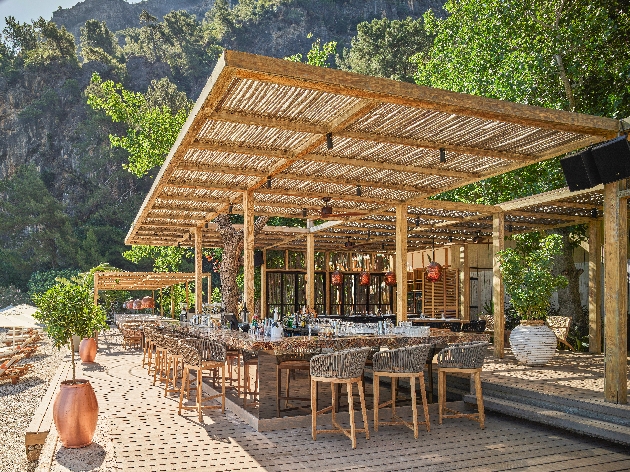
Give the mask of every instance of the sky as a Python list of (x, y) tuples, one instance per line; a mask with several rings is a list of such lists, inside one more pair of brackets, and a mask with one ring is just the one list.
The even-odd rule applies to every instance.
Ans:
[[(5, 26), (5, 17), (10, 16), (14, 16), (19, 22), (28, 22), (35, 20), (41, 16), (46, 20), (50, 20), (54, 11), (60, 6), (63, 8), (69, 8), (80, 2), (80, 0), (0, 0), (0, 32)], [(126, 0), (130, 3), (135, 3), (139, 0)]]

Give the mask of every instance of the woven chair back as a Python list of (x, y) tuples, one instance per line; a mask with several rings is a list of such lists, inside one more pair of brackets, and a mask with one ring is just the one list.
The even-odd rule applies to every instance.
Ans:
[(316, 377), (346, 379), (359, 377), (362, 375), (370, 348), (359, 348), (355, 349), (348, 349), (327, 354), (314, 355), (310, 361), (310, 370), (311, 376)]
[(488, 343), (484, 342), (471, 342), (469, 343), (461, 343), (452, 345), (441, 350), (438, 354), (437, 359), (438, 367), (443, 368), (475, 369), (483, 367), (483, 365)]
[(425, 365), (430, 352), (432, 351), (433, 345), (428, 344), (419, 345), (377, 352), (373, 358), (373, 371), (378, 372), (405, 373), (417, 373), (423, 371)]

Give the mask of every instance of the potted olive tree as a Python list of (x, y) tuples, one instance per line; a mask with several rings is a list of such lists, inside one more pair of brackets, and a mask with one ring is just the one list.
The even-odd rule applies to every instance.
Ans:
[(513, 353), (518, 361), (527, 365), (545, 365), (550, 361), (555, 352), (557, 341), (554, 332), (544, 323), (550, 304), (550, 298), (557, 288), (567, 285), (567, 279), (563, 275), (556, 276), (552, 275), (553, 256), (560, 253), (562, 248), (561, 236), (556, 234), (545, 236), (535, 232), (512, 237), (516, 242), (515, 248), (509, 248), (499, 252), (498, 257), (506, 293), (510, 296), (512, 305), (521, 319), (520, 325), (514, 328), (510, 335), (510, 343)]
[[(41, 295), (34, 297), (38, 310), (33, 316), (46, 325), (46, 331), (53, 343), (58, 349), (67, 344), (74, 334), (82, 339), (91, 337), (94, 332), (106, 327), (106, 315), (103, 308), (94, 304), (91, 287), (78, 279), (73, 281), (60, 279), (57, 284)], [(64, 447), (73, 448), (83, 447), (91, 444), (98, 418), (98, 403), (91, 385), (88, 380), (76, 378), (75, 351), (71, 348), (72, 364), (72, 380), (63, 381), (53, 406), (53, 418), (62, 443)]]

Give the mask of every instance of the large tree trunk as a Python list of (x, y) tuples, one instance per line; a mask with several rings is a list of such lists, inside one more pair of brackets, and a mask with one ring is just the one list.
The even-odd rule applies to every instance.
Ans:
[(579, 288), (579, 277), (581, 273), (575, 266), (573, 255), (573, 246), (570, 241), (569, 236), (571, 231), (570, 228), (561, 228), (554, 231), (562, 236), (563, 244), (563, 252), (555, 257), (553, 271), (555, 275), (564, 275), (568, 281), (568, 286), (558, 289), (559, 316), (568, 316), (573, 320), (581, 316), (582, 310)]
[[(222, 299), (227, 313), (238, 314), (239, 289), (237, 283), (237, 277), (242, 260), (242, 254), (244, 246), (244, 237), (243, 230), (236, 230), (232, 224), (229, 215), (220, 215), (214, 219), (218, 226), (218, 230), (222, 238), (223, 244), (223, 253), (220, 268)], [(266, 224), (268, 217), (258, 217), (255, 222), (254, 227), (254, 235), (258, 234)]]

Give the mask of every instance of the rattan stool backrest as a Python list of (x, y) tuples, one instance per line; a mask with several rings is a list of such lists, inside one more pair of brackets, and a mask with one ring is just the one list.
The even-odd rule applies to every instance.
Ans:
[(428, 356), (433, 347), (433, 344), (423, 344), (412, 346), (378, 352), (373, 355), (373, 371), (378, 372), (407, 373), (417, 373), (422, 371), (427, 361)]
[(477, 369), (482, 367), (488, 344), (487, 342), (470, 342), (451, 345), (443, 349), (438, 353), (437, 362), (439, 368)]
[(335, 378), (343, 379), (360, 377), (362, 375), (370, 348), (358, 348), (338, 351), (328, 354), (323, 354), (315, 355), (310, 361), (310, 372), (312, 377)]

